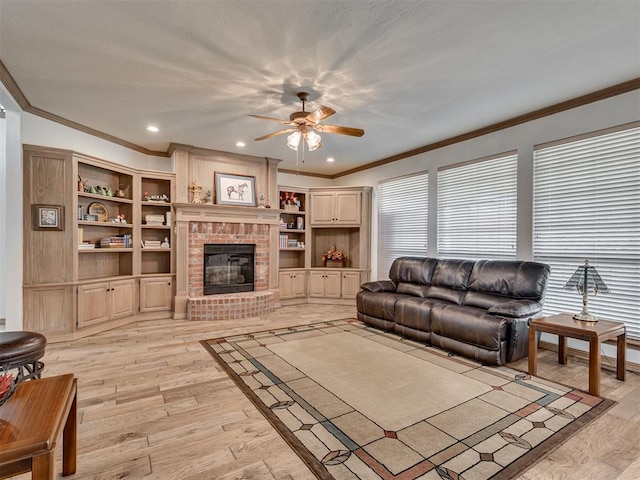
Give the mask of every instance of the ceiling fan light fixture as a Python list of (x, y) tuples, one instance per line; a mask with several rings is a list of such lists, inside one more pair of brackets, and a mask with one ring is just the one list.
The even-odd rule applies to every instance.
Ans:
[(296, 130), (287, 137), (287, 145), (290, 149), (298, 151), (298, 147), (301, 137), (301, 132)]
[(318, 149), (321, 145), (321, 136), (314, 132), (315, 131), (311, 131), (307, 133), (306, 138), (307, 143), (309, 151), (313, 151)]

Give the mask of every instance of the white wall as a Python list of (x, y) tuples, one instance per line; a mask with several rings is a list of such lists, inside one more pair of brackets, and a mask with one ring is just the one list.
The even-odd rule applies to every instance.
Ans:
[(279, 173), (277, 179), (278, 185), (284, 186), (305, 187), (318, 187), (331, 186), (336, 184), (332, 180), (324, 178), (284, 173)]
[[(0, 119), (0, 190), (2, 197), (0, 201), (0, 274), (0, 302), (0, 319), (4, 319), (6, 315), (5, 276), (6, 268), (5, 269), (6, 257), (6, 219), (6, 138), (6, 121), (3, 115)], [(4, 327), (0, 327), (0, 331)]]
[(21, 115), (19, 107), (0, 83), (0, 102), (6, 109), (5, 119), (3, 123), (3, 137), (0, 158), (0, 295), (0, 317), (6, 317), (6, 330), (18, 330), (22, 328), (22, 240), (22, 168), (21, 135)]
[(140, 169), (174, 172), (173, 159), (166, 157), (149, 156), (105, 140), (28, 113), (22, 113), (22, 143), (32, 145), (73, 150), (80, 153), (115, 162)]
[(334, 184), (345, 185), (362, 185), (374, 187), (373, 198), (372, 239), (372, 278), (387, 278), (387, 272), (377, 272), (377, 239), (378, 231), (377, 204), (377, 184), (382, 180), (424, 171), (429, 171), (429, 255), (436, 256), (437, 234), (437, 219), (435, 213), (437, 209), (437, 171), (439, 167), (517, 149), (518, 153), (518, 226), (517, 255), (519, 259), (530, 260), (532, 256), (532, 194), (533, 172), (533, 149), (534, 145), (640, 120), (640, 91), (634, 91), (493, 133), (361, 172), (338, 178)]

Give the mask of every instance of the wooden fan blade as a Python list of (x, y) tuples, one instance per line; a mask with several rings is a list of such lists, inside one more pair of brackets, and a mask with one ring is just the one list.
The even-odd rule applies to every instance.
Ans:
[(296, 130), (295, 128), (289, 128), (291, 129), (287, 129), (271, 133), (254, 139), (255, 141), (259, 141), (267, 139), (287, 133), (292, 132)]
[(292, 123), (288, 120), (284, 120), (276, 118), (258, 115), (248, 115), (248, 116), (260, 119), (278, 122), (284, 124), (289, 124)]
[(336, 113), (332, 108), (327, 106), (322, 105), (316, 109), (316, 110), (305, 117), (305, 119), (315, 124), (332, 115)]
[(319, 125), (313, 128), (321, 132), (347, 135), (359, 137), (363, 136), (365, 132), (363, 129), (342, 126), (330, 125)]

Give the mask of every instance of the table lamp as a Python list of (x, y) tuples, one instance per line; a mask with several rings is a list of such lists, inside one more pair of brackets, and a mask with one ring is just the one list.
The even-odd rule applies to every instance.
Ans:
[(589, 314), (588, 309), (588, 297), (590, 293), (594, 297), (598, 292), (603, 293), (610, 293), (610, 291), (594, 267), (589, 265), (588, 260), (585, 260), (584, 265), (580, 265), (562, 288), (570, 290), (575, 288), (583, 296), (583, 307), (581, 312), (573, 316), (573, 319), (578, 320), (592, 322), (597, 322), (598, 320), (596, 316)]

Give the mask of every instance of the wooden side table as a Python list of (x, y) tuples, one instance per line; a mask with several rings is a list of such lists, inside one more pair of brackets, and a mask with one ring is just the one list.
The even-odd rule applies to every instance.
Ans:
[(76, 378), (71, 374), (24, 382), (19, 385), (16, 391), (0, 409), (0, 478), (8, 478), (31, 470), (33, 480), (53, 480), (55, 476), (55, 448), (62, 429), (63, 440), (63, 476), (74, 474), (76, 469), (77, 409), (77, 391)]
[(596, 322), (586, 322), (573, 319), (571, 314), (564, 313), (556, 315), (530, 320), (529, 330), (528, 373), (535, 376), (537, 372), (537, 351), (536, 332), (544, 332), (558, 335), (559, 339), (558, 356), (558, 363), (567, 364), (567, 337), (589, 341), (589, 393), (595, 396), (600, 396), (600, 381), (601, 359), (600, 344), (604, 341), (617, 339), (617, 361), (616, 378), (623, 381), (626, 379), (626, 328), (623, 323), (604, 320)]

